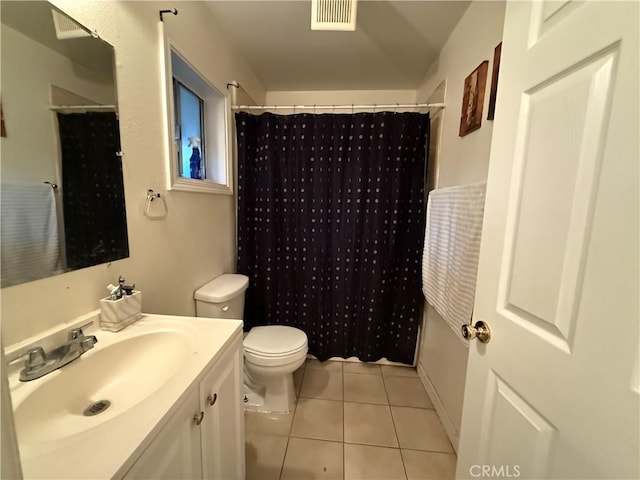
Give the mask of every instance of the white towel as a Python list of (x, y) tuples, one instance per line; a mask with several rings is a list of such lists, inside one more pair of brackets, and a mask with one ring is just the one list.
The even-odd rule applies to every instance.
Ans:
[(461, 335), (461, 326), (470, 322), (473, 310), (485, 197), (486, 182), (482, 183), (451, 187), (431, 191), (428, 199), (423, 262), (423, 292), (427, 300), (451, 327), (462, 342), (468, 345)]
[(0, 185), (1, 195), (0, 245), (1, 253), (1, 283), (3, 287), (42, 278), (61, 272), (60, 250), (55, 195), (52, 187), (48, 184), (35, 184), (4, 182)]

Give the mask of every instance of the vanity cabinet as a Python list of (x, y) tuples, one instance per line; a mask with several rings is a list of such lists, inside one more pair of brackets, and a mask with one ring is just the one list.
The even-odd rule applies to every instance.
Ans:
[(205, 372), (198, 384), (191, 387), (179, 406), (171, 413), (168, 421), (124, 477), (126, 479), (243, 479), (245, 474), (244, 436), (242, 348), (242, 339), (240, 334), (227, 351)]

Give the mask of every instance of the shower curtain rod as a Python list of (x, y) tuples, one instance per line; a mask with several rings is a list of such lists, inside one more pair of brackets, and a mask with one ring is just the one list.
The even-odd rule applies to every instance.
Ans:
[(71, 105), (69, 106), (50, 106), (50, 110), (55, 111), (79, 111), (83, 112), (92, 111), (116, 111), (116, 105)]
[(445, 108), (445, 103), (429, 103), (397, 104), (380, 104), (358, 105), (353, 104), (347, 105), (272, 105), (247, 105), (231, 106), (232, 110), (277, 110), (281, 109), (296, 110), (326, 110), (349, 109), (354, 110), (371, 109), (375, 110), (382, 109), (391, 109), (395, 110), (399, 109), (416, 108)]

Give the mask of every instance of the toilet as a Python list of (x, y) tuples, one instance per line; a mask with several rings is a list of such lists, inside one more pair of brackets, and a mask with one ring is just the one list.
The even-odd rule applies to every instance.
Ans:
[[(294, 327), (279, 325), (253, 327), (243, 339), (244, 355), (245, 409), (271, 413), (287, 413), (292, 410), (295, 400), (295, 392), (292, 373), (304, 363), (308, 351), (307, 336), (303, 331)], [(248, 286), (249, 280), (247, 276), (238, 274), (224, 274), (209, 282), (195, 292), (196, 312), (197, 317), (238, 319), (242, 320), (244, 311), (244, 293)]]

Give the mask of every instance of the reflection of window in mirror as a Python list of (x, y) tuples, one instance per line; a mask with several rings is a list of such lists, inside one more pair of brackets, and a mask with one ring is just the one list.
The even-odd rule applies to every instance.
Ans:
[(171, 180), (169, 189), (228, 194), (232, 194), (231, 164), (229, 160), (228, 136), (227, 131), (229, 123), (229, 108), (226, 96), (192, 65), (170, 39), (165, 39), (165, 61), (167, 92), (167, 108), (169, 131), (171, 138), (170, 174)]

